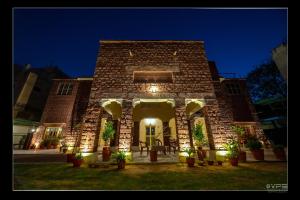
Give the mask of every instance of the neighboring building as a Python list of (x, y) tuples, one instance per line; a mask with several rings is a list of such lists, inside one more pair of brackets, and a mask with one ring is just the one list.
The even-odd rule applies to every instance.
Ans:
[(13, 110), (13, 140), (14, 148), (23, 148), (28, 149), (29, 147), (28, 143), (32, 142), (31, 141), (32, 135), (32, 131), (37, 127), (41, 117), (52, 83), (52, 78), (68, 78), (68, 76), (56, 67), (32, 68), (29, 64), (24, 66), (20, 65), (14, 65), (14, 92), (13, 90), (14, 97), (13, 101), (14, 105)]
[(286, 146), (287, 144), (287, 108), (286, 110), (287, 105), (286, 98), (279, 98), (275, 99), (265, 99), (255, 103), (255, 107), (257, 111), (257, 114), (260, 120), (265, 134), (268, 138), (271, 141), (275, 144), (281, 144)]
[(21, 119), (14, 119), (13, 122), (13, 149), (28, 149), (30, 146), (31, 140), (33, 135), (32, 134), (36, 129), (39, 125), (39, 123), (33, 121)]
[(209, 149), (219, 149), (233, 133), (230, 126), (236, 124), (246, 127), (249, 133), (257, 135), (261, 140), (265, 138), (247, 92), (244, 79), (228, 79), (220, 77), (214, 62), (208, 62), (205, 52), (203, 41), (100, 41), (100, 49), (93, 79), (84, 80), (78, 79), (69, 79), (55, 80), (45, 107), (41, 121), (41, 125), (34, 135), (33, 144), (38, 145), (44, 136), (48, 134), (56, 135), (62, 134), (68, 144), (72, 145), (77, 144), (85, 152), (101, 150), (103, 146), (102, 135), (106, 121), (113, 121), (116, 132), (115, 136), (110, 145), (128, 151), (138, 149), (140, 141), (149, 142), (158, 138), (166, 145), (172, 140), (177, 140), (181, 150), (186, 147), (194, 146), (191, 129), (196, 123), (202, 123), (205, 135), (209, 142)]
[(32, 68), (29, 64), (24, 67), (19, 65), (14, 65), (14, 118), (19, 118), (34, 121), (40, 121), (43, 110), (52, 84), (52, 79), (57, 78), (69, 78), (66, 74), (56, 67)]
[[(40, 137), (45, 137), (46, 135), (55, 136), (64, 135), (69, 142), (75, 143), (78, 135), (78, 124), (82, 121), (82, 117), (86, 110), (88, 103), (92, 81), (92, 78), (78, 78), (76, 79), (54, 79), (52, 87), (50, 91), (48, 99), (40, 122), (40, 126), (37, 131), (41, 131), (43, 133)], [(66, 130), (68, 130), (68, 135), (65, 134)], [(36, 139), (33, 142), (34, 145), (36, 143)]]
[(287, 58), (288, 54), (287, 45), (288, 44), (284, 43), (280, 45), (272, 50), (272, 58), (275, 63), (277, 66), (280, 72), (286, 81), (287, 79), (287, 68), (288, 62)]

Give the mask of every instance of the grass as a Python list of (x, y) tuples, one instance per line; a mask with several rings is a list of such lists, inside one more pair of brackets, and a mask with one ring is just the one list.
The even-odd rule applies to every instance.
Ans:
[(188, 168), (185, 163), (179, 164), (149, 165), (126, 165), (126, 170), (117, 170), (115, 165), (108, 168), (89, 168), (86, 166), (79, 168), (73, 168), (71, 164), (15, 164), (14, 171), (14, 190), (266, 190), (266, 184), (287, 184), (287, 163), (279, 162), (270, 163), (266, 162), (258, 162), (256, 163), (240, 163), (238, 167), (233, 167), (226, 163), (221, 166), (197, 166), (193, 168)]

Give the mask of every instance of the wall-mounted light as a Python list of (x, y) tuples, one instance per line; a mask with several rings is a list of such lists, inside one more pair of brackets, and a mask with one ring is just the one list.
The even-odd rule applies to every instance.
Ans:
[(158, 87), (156, 85), (152, 84), (151, 83), (149, 90), (151, 93), (156, 93), (158, 91)]
[(155, 119), (151, 118), (146, 118), (145, 120), (145, 124), (148, 126), (154, 125), (155, 123)]

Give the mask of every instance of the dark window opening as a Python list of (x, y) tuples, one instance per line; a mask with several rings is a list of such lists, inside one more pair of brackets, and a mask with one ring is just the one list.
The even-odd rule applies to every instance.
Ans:
[(172, 72), (162, 71), (153, 71), (149, 72), (134, 72), (133, 77), (135, 83), (173, 83), (173, 74)]
[(233, 95), (240, 94), (241, 94), (240, 88), (238, 84), (226, 84), (227, 92), (230, 94), (235, 94)]

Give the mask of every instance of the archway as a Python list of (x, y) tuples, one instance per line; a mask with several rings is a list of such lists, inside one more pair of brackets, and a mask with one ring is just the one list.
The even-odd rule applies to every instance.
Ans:
[(102, 139), (102, 135), (104, 131), (106, 123), (106, 122), (111, 121), (113, 124), (115, 131), (114, 137), (110, 140), (110, 146), (114, 149), (112, 150), (117, 149), (119, 137), (120, 121), (121, 116), (122, 112), (122, 101), (117, 99), (103, 99), (101, 102), (101, 106), (103, 109), (101, 116), (100, 130), (96, 139), (98, 148), (98, 151), (101, 151), (104, 145), (104, 140)]
[[(175, 115), (175, 111), (174, 106), (170, 102), (166, 101), (151, 99), (152, 100), (141, 101), (135, 104), (133, 110), (133, 119), (134, 123), (132, 145), (132, 151), (139, 151), (140, 142), (146, 142), (150, 146), (150, 138), (155, 139), (159, 139), (163, 145), (169, 145), (170, 139), (177, 140), (175, 120), (174, 121)], [(155, 134), (150, 137), (150, 132)]]
[(204, 145), (204, 147), (208, 147), (212, 146), (209, 144), (213, 141), (212, 140), (209, 133), (210, 132), (209, 127), (207, 123), (206, 119), (203, 112), (203, 109), (205, 105), (205, 101), (202, 99), (186, 99), (186, 112), (189, 119), (188, 118), (190, 137), (190, 141), (192, 146), (195, 146), (196, 142), (193, 136), (192, 131), (193, 127), (197, 125), (197, 124), (201, 124), (202, 126), (202, 130), (204, 134), (205, 140), (209, 143), (206, 145)]

